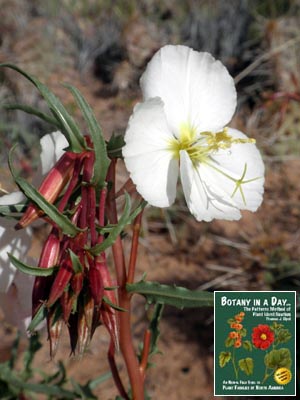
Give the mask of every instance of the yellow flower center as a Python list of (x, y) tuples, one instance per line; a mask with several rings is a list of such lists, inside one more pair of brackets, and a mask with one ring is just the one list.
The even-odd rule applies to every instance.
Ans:
[(267, 339), (267, 335), (264, 333), (263, 332), (260, 336), (260, 337), (262, 340), (266, 340)]
[(249, 139), (233, 138), (228, 134), (228, 130), (226, 127), (221, 131), (216, 133), (208, 132), (203, 132), (197, 137), (196, 129), (189, 124), (182, 124), (180, 128), (179, 138), (172, 138), (169, 144), (169, 148), (174, 155), (174, 158), (179, 159), (181, 150), (185, 150), (188, 154), (194, 166), (198, 165), (199, 163), (208, 161), (209, 156), (221, 149), (229, 149), (234, 144), (255, 143), (255, 139)]
[(187, 123), (181, 125), (178, 138), (172, 138), (169, 142), (168, 149), (172, 152), (175, 159), (180, 159), (180, 151), (185, 150), (188, 154), (194, 167), (196, 167), (200, 164), (203, 163), (209, 166), (219, 173), (235, 183), (235, 187), (231, 197), (235, 195), (238, 190), (241, 194), (244, 203), (246, 206), (246, 200), (243, 192), (242, 185), (258, 179), (260, 177), (247, 180), (244, 180), (247, 170), (247, 164), (245, 163), (241, 178), (240, 179), (236, 179), (218, 168), (216, 164), (212, 162), (211, 156), (221, 150), (230, 149), (233, 144), (238, 144), (255, 143), (255, 139), (249, 138), (234, 138), (228, 134), (228, 128), (225, 127), (223, 130), (215, 133), (207, 131), (202, 132), (198, 136), (196, 129)]

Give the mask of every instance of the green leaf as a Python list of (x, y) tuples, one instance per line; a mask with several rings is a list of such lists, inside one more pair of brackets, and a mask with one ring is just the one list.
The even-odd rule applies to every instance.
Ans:
[(31, 335), (29, 339), (29, 346), (25, 352), (24, 355), (24, 368), (25, 368), (22, 374), (22, 376), (23, 380), (27, 380), (31, 377), (33, 373), (32, 368), (32, 364), (36, 353), (42, 346), (41, 342), (40, 342), (38, 334), (34, 334), (36, 335)]
[(19, 216), (26, 210), (27, 204), (21, 203), (17, 204), (7, 205), (0, 205), (0, 216), (7, 217), (15, 218)]
[(156, 303), (158, 304), (155, 304), (153, 312), (149, 326), (149, 331), (150, 329), (151, 335), (150, 351), (149, 355), (153, 355), (159, 352), (157, 345), (158, 340), (160, 335), (159, 325), (163, 312), (164, 308), (163, 304)]
[(245, 340), (242, 345), (245, 350), (252, 351), (252, 344), (249, 340)]
[(288, 329), (279, 329), (276, 335), (275, 343), (277, 344), (281, 343), (285, 343), (289, 341), (292, 337), (292, 336)]
[(28, 74), (24, 71), (15, 65), (9, 63), (0, 64), (0, 67), (5, 67), (10, 68), (14, 70), (22, 75), (27, 79), (34, 84), (46, 101), (51, 111), (55, 117), (61, 125), (68, 141), (73, 152), (81, 152), (85, 147), (84, 139), (81, 133), (79, 128), (72, 117), (69, 114), (58, 98), (42, 83), (36, 78), (33, 76)]
[(94, 379), (89, 381), (87, 384), (87, 386), (91, 389), (89, 390), (94, 390), (97, 386), (101, 384), (112, 377), (112, 373), (110, 371)]
[(129, 293), (137, 293), (142, 295), (147, 298), (148, 303), (155, 303), (166, 304), (174, 306), (182, 310), (185, 307), (203, 307), (208, 306), (212, 307), (214, 305), (213, 298), (213, 293), (202, 291), (194, 291), (181, 287), (174, 286), (170, 286), (156, 282), (151, 282), (139, 281), (141, 282), (126, 285), (126, 288)]
[(30, 266), (22, 262), (12, 255), (13, 254), (8, 253), (8, 256), (13, 265), (19, 270), (24, 273), (28, 275), (37, 276), (42, 276), (47, 277), (45, 276), (50, 276), (54, 273), (57, 268), (57, 267), (44, 268), (38, 267)]
[(125, 203), (123, 215), (121, 217), (117, 225), (114, 227), (112, 229), (105, 240), (101, 243), (96, 245), (90, 249), (91, 254), (95, 255), (99, 255), (100, 253), (104, 251), (113, 244), (124, 228), (128, 223), (130, 219), (130, 214), (131, 204), (130, 197), (128, 193), (125, 193)]
[(124, 137), (125, 136), (120, 134), (118, 135), (113, 134), (107, 144), (107, 148), (108, 154), (110, 158), (122, 158), (122, 149), (125, 144)]
[(29, 333), (30, 332), (33, 333), (36, 327), (46, 318), (47, 314), (47, 309), (45, 305), (45, 304), (42, 303), (40, 307), (29, 325), (27, 329)]
[(72, 264), (73, 269), (75, 273), (75, 274), (80, 273), (82, 273), (84, 269), (82, 265), (78, 256), (70, 249), (68, 249), (70, 256)]
[(114, 309), (115, 309), (122, 312), (126, 312), (127, 310), (111, 302), (107, 296), (103, 296), (103, 301), (107, 304)]
[(225, 345), (226, 347), (230, 347), (234, 345), (235, 342), (236, 341), (228, 336), (225, 341)]
[(130, 215), (129, 217), (128, 224), (131, 224), (140, 212), (145, 208), (148, 203), (144, 200), (143, 200)]
[(254, 366), (253, 359), (248, 357), (244, 359), (240, 359), (238, 362), (238, 364), (240, 368), (245, 374), (249, 376), (249, 375), (253, 374), (253, 368)]
[(290, 368), (291, 367), (292, 361), (290, 351), (288, 348), (282, 348), (277, 350), (275, 349), (265, 355), (264, 360), (265, 364), (268, 368), (275, 369), (282, 367)]
[[(75, 389), (76, 394), (80, 396), (81, 399), (88, 400), (97, 400), (97, 398), (92, 392), (88, 386), (83, 386), (78, 383), (73, 379), (71, 378), (70, 380), (74, 389)], [(76, 397), (78, 398), (77, 395)]]
[(241, 337), (245, 337), (247, 334), (247, 330), (244, 328), (242, 328), (239, 332), (241, 336)]
[(92, 180), (92, 184), (100, 187), (104, 186), (106, 176), (110, 161), (107, 155), (106, 144), (103, 136), (102, 131), (90, 106), (82, 95), (78, 89), (73, 86), (68, 84), (69, 85), (65, 85), (71, 92), (75, 98), (82, 112), (92, 138), (94, 147), (95, 156), (94, 171)]
[(231, 359), (231, 352), (226, 352), (222, 351), (221, 353), (220, 351), (219, 358), (219, 365), (222, 369)]
[(9, 110), (19, 110), (29, 114), (33, 115), (54, 126), (59, 129), (62, 129), (62, 127), (58, 120), (54, 118), (50, 115), (43, 112), (33, 107), (25, 105), (19, 104), (7, 104), (3, 105), (3, 108)]
[(73, 237), (82, 230), (73, 225), (72, 223), (66, 216), (59, 212), (57, 208), (52, 204), (47, 201), (34, 187), (22, 178), (16, 174), (13, 166), (12, 159), (12, 154), (15, 147), (13, 147), (9, 154), (9, 165), (11, 173), (16, 183), (26, 196), (28, 198), (32, 201), (52, 220), (59, 226), (66, 235)]

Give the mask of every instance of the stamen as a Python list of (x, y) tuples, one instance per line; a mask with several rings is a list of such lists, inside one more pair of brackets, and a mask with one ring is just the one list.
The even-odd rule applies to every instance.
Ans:
[(207, 131), (201, 132), (199, 138), (196, 139), (196, 130), (189, 123), (181, 125), (179, 138), (174, 138), (169, 142), (168, 149), (174, 154), (174, 158), (179, 159), (181, 150), (185, 150), (188, 154), (192, 162), (195, 167), (202, 163), (207, 165), (230, 180), (235, 183), (235, 187), (231, 196), (232, 199), (238, 191), (240, 192), (244, 205), (246, 205), (246, 201), (242, 186), (244, 184), (260, 179), (260, 177), (253, 178), (248, 180), (244, 180), (247, 172), (247, 163), (245, 163), (241, 178), (236, 179), (218, 168), (215, 164), (211, 162), (211, 156), (220, 150), (225, 150), (231, 148), (232, 145), (237, 144), (254, 144), (256, 139), (248, 138), (234, 138), (228, 134), (228, 128), (226, 127), (221, 131), (215, 133)]

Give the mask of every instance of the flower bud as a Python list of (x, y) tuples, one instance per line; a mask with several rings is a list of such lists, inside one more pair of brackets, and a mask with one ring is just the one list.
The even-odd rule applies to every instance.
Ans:
[[(74, 152), (65, 152), (55, 165), (49, 172), (43, 181), (39, 189), (39, 193), (50, 203), (54, 203), (58, 196), (61, 192), (70, 178), (74, 167), (74, 163), (77, 156)], [(43, 213), (37, 206), (31, 203), (28, 207), (26, 211), (21, 219), (15, 228), (20, 229), (27, 227), (31, 223), (41, 216)]]
[(89, 282), (90, 286), (91, 294), (95, 302), (95, 306), (100, 306), (103, 297), (104, 291), (104, 287), (102, 279), (101, 270), (103, 267), (103, 262), (94, 261), (90, 263), (89, 274)]
[[(43, 247), (42, 251), (38, 265), (41, 268), (49, 268), (54, 266), (57, 264), (59, 255), (60, 247), (60, 242), (57, 230), (53, 229), (49, 235)], [(35, 315), (42, 301), (46, 299), (48, 295), (50, 282), (52, 281), (52, 277), (39, 277), (39, 276), (35, 278), (32, 294), (32, 315)]]
[(57, 313), (58, 311), (57, 307), (52, 310), (50, 310), (47, 316), (47, 323), (48, 337), (50, 344), (50, 357), (52, 358), (55, 356), (58, 346), (61, 333), (62, 329), (63, 321), (61, 317), (57, 317)]
[(51, 307), (55, 302), (63, 293), (70, 280), (71, 279), (74, 272), (72, 267), (72, 263), (70, 258), (68, 257), (63, 260), (61, 265), (56, 276), (52, 285), (50, 293), (47, 304), (48, 307)]
[[(101, 308), (100, 317), (102, 321), (109, 333), (114, 343), (116, 349), (119, 350), (119, 333), (118, 320), (116, 310), (107, 304), (103, 302)], [(113, 287), (112, 282), (110, 274), (106, 263), (104, 263), (101, 269), (101, 274), (104, 287)], [(117, 304), (117, 301), (115, 293), (113, 290), (104, 290), (104, 294), (112, 304)]]

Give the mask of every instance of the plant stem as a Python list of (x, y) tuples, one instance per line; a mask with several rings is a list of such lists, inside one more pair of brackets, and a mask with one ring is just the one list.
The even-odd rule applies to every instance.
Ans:
[(133, 283), (134, 279), (136, 262), (137, 258), (138, 241), (140, 232), (142, 215), (143, 213), (143, 209), (137, 216), (135, 219), (133, 226), (133, 233), (131, 249), (128, 271), (127, 283)]
[(116, 385), (118, 389), (120, 394), (125, 400), (129, 400), (129, 398), (123, 385), (122, 381), (121, 381), (117, 366), (116, 366), (114, 354), (115, 352), (115, 347), (113, 341), (111, 341), (108, 353), (108, 359), (111, 371)]
[(148, 328), (145, 332), (144, 337), (144, 342), (142, 355), (140, 365), (140, 371), (144, 380), (145, 378), (148, 360), (150, 350), (151, 340), (151, 332)]
[(235, 349), (233, 349), (232, 362), (235, 374), (236, 379), (238, 379), (238, 370), (236, 366), (235, 359)]
[[(134, 349), (131, 332), (131, 325), (130, 321), (131, 315), (131, 295), (126, 290), (127, 276), (123, 248), (121, 239), (119, 235), (112, 247), (113, 255), (116, 271), (118, 288), (119, 306), (128, 311), (119, 313), (120, 329), (120, 346), (129, 376), (131, 387), (133, 400), (144, 400), (144, 391), (142, 375), (140, 373), (138, 360)], [(110, 220), (112, 224), (117, 224), (118, 220), (115, 197), (115, 173), (116, 161), (112, 160), (108, 173), (108, 181), (112, 182), (112, 187), (107, 196), (107, 209)]]

